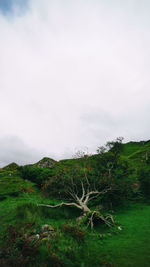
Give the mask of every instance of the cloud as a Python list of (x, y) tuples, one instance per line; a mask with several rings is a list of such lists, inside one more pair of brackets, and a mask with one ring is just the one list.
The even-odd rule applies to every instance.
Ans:
[(93, 151), (106, 140), (110, 140), (118, 136), (124, 136), (126, 141), (132, 139), (137, 140), (149, 139), (149, 109), (150, 95), (149, 90), (150, 54), (149, 50), (150, 44), (150, 20), (149, 16), (150, 4), (146, 0), (141, 3), (136, 1), (87, 1), (33, 0), (29, 0), (27, 10), (19, 15), (15, 10), (8, 16), (0, 13), (0, 132), (0, 136), (16, 136), (30, 148), (39, 149), (43, 153), (53, 155), (58, 159), (71, 156), (77, 147), (88, 146)]
[(11, 15), (12, 17), (13, 13), (14, 13), (18, 15), (20, 15), (24, 12), (26, 11), (28, 4), (28, 0), (0, 0), (0, 12), (4, 14), (6, 16), (7, 14), (7, 16)]
[(30, 147), (24, 143), (21, 139), (16, 136), (6, 136), (0, 138), (0, 145), (1, 149), (0, 150), (0, 167), (6, 166), (8, 164), (12, 162), (16, 162), (18, 164), (22, 165), (31, 163), (35, 163), (37, 161), (43, 156), (44, 156), (42, 152), (37, 149)]

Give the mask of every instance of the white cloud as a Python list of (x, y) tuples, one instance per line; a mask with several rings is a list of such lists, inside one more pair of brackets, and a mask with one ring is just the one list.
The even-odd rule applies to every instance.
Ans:
[(0, 148), (1, 146), (0, 153), (0, 167), (6, 166), (8, 164), (12, 162), (16, 162), (18, 164), (23, 165), (27, 163), (29, 164), (31, 163), (35, 163), (35, 161), (38, 161), (40, 156), (44, 156), (44, 154), (40, 150), (30, 147), (27, 145), (20, 139), (16, 136), (4, 136), (6, 137), (0, 138)]
[(148, 120), (150, 95), (149, 91), (150, 51), (150, 20), (149, 16), (150, 4), (147, 0), (140, 2), (132, 1), (90, 1), (30, 0), (28, 9), (21, 16), (16, 14), (5, 16), (0, 14), (0, 135), (2, 139), (5, 135), (16, 136), (30, 147), (38, 149), (43, 153), (53, 155), (57, 158), (67, 157), (73, 153), (76, 147), (87, 146), (93, 151), (98, 146), (104, 142), (121, 135), (127, 140), (149, 139), (149, 127)]

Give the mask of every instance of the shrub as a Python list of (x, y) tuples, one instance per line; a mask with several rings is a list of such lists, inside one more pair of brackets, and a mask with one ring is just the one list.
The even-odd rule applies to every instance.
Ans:
[(72, 237), (78, 242), (80, 242), (78, 243), (84, 242), (86, 234), (86, 232), (77, 225), (73, 225), (68, 223), (69, 224), (65, 224), (62, 226), (62, 230), (66, 233), (67, 233)]
[(133, 194), (133, 182), (131, 178), (131, 177), (133, 170), (129, 168), (128, 163), (125, 161), (119, 160), (114, 168), (111, 172), (111, 176), (108, 172), (105, 173), (100, 181), (102, 189), (103, 188), (108, 187), (112, 188), (103, 196), (102, 203), (105, 205), (118, 205), (122, 203), (123, 201), (131, 198)]
[(22, 178), (24, 179), (31, 180), (29, 181), (33, 182), (40, 188), (45, 181), (51, 174), (51, 170), (50, 169), (46, 169), (40, 168), (36, 166), (23, 166), (19, 167), (19, 170)]
[(150, 199), (150, 170), (148, 169), (142, 168), (144, 169), (140, 169), (138, 173), (138, 176), (140, 184), (140, 189), (143, 194), (146, 198)]
[(5, 253), (2, 259), (3, 260), (4, 260), (6, 265), (3, 266), (34, 266), (35, 257), (38, 253), (39, 249), (39, 245), (36, 241), (36, 243), (31, 242), (29, 238), (25, 236), (25, 231), (27, 231), (27, 227), (26, 229), (21, 226), (13, 227), (15, 226), (9, 226), (7, 230), (6, 236), (4, 238), (3, 247), (5, 251)]

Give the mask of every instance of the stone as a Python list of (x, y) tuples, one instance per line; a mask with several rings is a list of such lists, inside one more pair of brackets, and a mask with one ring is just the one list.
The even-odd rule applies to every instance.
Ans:
[(35, 241), (39, 240), (40, 236), (39, 234), (35, 234), (37, 235), (33, 235), (29, 237), (30, 242), (31, 241)]
[(42, 233), (47, 232), (53, 232), (54, 230), (52, 226), (47, 224), (45, 224), (44, 226), (43, 224), (41, 231), (42, 229)]
[(36, 163), (38, 167), (43, 168), (49, 168), (53, 167), (56, 163), (56, 161), (50, 158), (44, 157), (46, 158), (44, 158), (38, 162)]

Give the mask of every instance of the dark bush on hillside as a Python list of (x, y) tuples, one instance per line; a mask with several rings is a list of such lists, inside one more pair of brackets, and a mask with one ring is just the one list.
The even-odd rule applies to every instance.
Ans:
[(126, 200), (131, 198), (133, 194), (133, 189), (132, 182), (130, 178), (125, 176), (123, 177), (112, 176), (111, 178), (105, 181), (106, 184), (107, 182), (109, 186), (110, 184), (111, 190), (106, 193), (103, 198), (102, 201), (103, 204), (110, 207), (113, 206), (119, 205)]
[(118, 160), (115, 167), (112, 171), (111, 174), (106, 180), (110, 185), (111, 189), (104, 197), (103, 201), (104, 203), (108, 203), (113, 205), (117, 205), (122, 203), (125, 200), (130, 199), (133, 193), (133, 183), (131, 177), (131, 175), (133, 171), (133, 169), (130, 169), (128, 165), (128, 162), (123, 160)]
[(131, 176), (134, 170), (130, 168), (127, 161), (123, 160), (120, 159), (119, 155), (115, 156), (112, 152), (108, 152), (106, 153), (100, 153), (97, 157), (96, 159), (97, 163), (97, 169), (96, 167), (97, 172), (101, 178), (101, 184), (102, 188), (109, 187), (111, 187), (111, 190), (110, 190), (103, 196), (102, 203), (106, 205), (117, 205), (121, 204), (124, 200), (129, 199), (130, 199), (133, 193), (133, 182)]
[(143, 169), (145, 168), (141, 169), (140, 168), (138, 175), (139, 180), (140, 184), (140, 189), (143, 194), (146, 198), (150, 199), (150, 170), (148, 169)]
[(50, 175), (51, 177), (51, 170), (46, 168), (41, 168), (34, 166), (21, 166), (23, 167), (19, 167), (19, 170), (22, 178), (25, 179), (30, 180), (30, 181), (35, 183), (40, 188), (45, 181)]
[(102, 175), (103, 175), (107, 172), (110, 172), (116, 168), (116, 161), (114, 156), (112, 152), (108, 152), (106, 153), (97, 155), (96, 162), (95, 170), (96, 170)]
[(109, 164), (110, 162), (113, 167), (114, 168), (120, 156), (120, 154), (123, 150), (123, 146), (122, 141), (123, 141), (123, 137), (118, 137), (115, 141), (107, 142), (105, 146), (102, 146), (97, 149), (98, 156), (97, 159), (98, 168), (100, 168), (101, 172), (105, 167), (105, 170), (108, 166), (108, 162)]
[(127, 161), (121, 159), (120, 155), (123, 150), (123, 146), (122, 141), (123, 139), (124, 138), (120, 137), (115, 140), (116, 141), (108, 142), (104, 147), (100, 147), (97, 151), (98, 154), (96, 159), (98, 172), (103, 175), (102, 181), (103, 181), (105, 187), (106, 185), (112, 188), (105, 195), (102, 200), (103, 204), (117, 205), (119, 204), (126, 199), (132, 198), (131, 197), (133, 193), (133, 188), (131, 176), (134, 170), (130, 168)]

